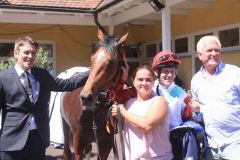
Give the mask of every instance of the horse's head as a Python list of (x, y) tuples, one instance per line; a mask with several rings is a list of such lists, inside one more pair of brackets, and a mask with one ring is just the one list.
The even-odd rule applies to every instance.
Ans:
[(122, 59), (122, 55), (121, 51), (124, 43), (126, 42), (128, 35), (128, 33), (119, 39), (113, 36), (108, 36), (103, 34), (103, 33), (100, 29), (98, 32), (99, 43), (97, 44), (98, 48), (96, 52), (91, 58), (91, 70), (88, 79), (85, 84), (81, 92), (80, 97), (83, 105), (87, 107), (92, 107), (98, 94), (101, 89), (105, 89), (103, 90), (109, 89), (115, 85), (118, 81), (120, 77), (120, 67)]

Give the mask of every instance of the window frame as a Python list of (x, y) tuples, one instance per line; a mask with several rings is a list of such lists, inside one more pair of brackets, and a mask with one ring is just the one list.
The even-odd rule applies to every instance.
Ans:
[[(178, 36), (180, 37), (176, 36), (177, 37), (173, 38), (172, 43), (173, 49), (172, 47), (173, 52), (177, 54), (178, 55), (187, 55), (189, 53), (190, 43), (191, 43), (189, 39), (191, 38), (188, 36)], [(176, 53), (176, 42), (175, 44), (176, 40), (181, 39), (185, 39), (183, 38), (187, 38), (187, 52), (184, 52)]]
[(144, 60), (144, 61), (148, 61), (148, 60), (153, 58), (155, 55), (152, 57), (148, 57), (147, 54), (147, 45), (154, 44), (156, 45), (156, 55), (159, 51), (160, 53), (160, 44), (162, 44), (162, 40), (159, 40), (155, 41), (151, 41), (144, 43), (143, 42), (144, 53), (142, 57)]
[(233, 51), (240, 51), (240, 23), (235, 23), (237, 24), (232, 24), (224, 26), (214, 28), (203, 30), (196, 32), (185, 34), (180, 35), (172, 37), (172, 40), (173, 52), (175, 52), (175, 40), (181, 38), (188, 37), (188, 52), (186, 53), (178, 53), (179, 58), (180, 57), (185, 56), (191, 56), (192, 60), (192, 74), (194, 74), (198, 71), (195, 71), (195, 57), (197, 57), (197, 52), (195, 49), (195, 36), (210, 33), (214, 33), (212, 34), (219, 37), (219, 32), (222, 31), (237, 28), (239, 29), (239, 45), (237, 46), (226, 47), (222, 47), (221, 53), (223, 54), (227, 54)]
[(217, 30), (217, 32), (216, 36), (220, 37), (219, 36), (219, 32), (221, 31), (228, 30), (236, 28), (238, 28), (239, 32), (239, 36), (238, 34), (239, 38), (239, 45), (237, 46), (224, 47), (223, 46), (221, 51), (224, 52), (235, 51), (239, 51), (240, 49), (240, 23), (238, 24), (231, 25), (219, 27)]
[[(48, 44), (52, 45), (52, 50), (53, 54), (52, 52), (52, 57), (48, 57), (48, 58), (53, 64), (53, 70), (55, 74), (56, 72), (56, 53), (55, 55), (56, 51), (56, 46), (55, 41), (47, 40), (36, 40), (38, 44)], [(13, 43), (14, 45), (15, 41), (16, 40), (7, 39), (0, 39), (0, 43)], [(0, 60), (2, 61), (3, 59), (3, 61), (8, 59), (9, 57), (4, 56), (0, 56)]]

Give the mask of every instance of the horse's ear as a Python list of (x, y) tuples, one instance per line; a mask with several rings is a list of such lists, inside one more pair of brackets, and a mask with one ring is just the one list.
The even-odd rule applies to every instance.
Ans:
[(126, 42), (126, 41), (128, 37), (128, 33), (125, 34), (125, 35), (121, 37), (121, 39), (117, 42), (118, 46), (121, 45)]
[(102, 41), (103, 41), (105, 36), (102, 30), (98, 28), (98, 39)]

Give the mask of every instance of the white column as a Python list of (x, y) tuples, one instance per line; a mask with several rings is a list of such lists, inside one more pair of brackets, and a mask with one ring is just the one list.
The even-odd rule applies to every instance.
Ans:
[(163, 8), (161, 14), (162, 12), (162, 48), (163, 50), (167, 50), (171, 51), (171, 17), (170, 8), (169, 6), (165, 6), (165, 8)]

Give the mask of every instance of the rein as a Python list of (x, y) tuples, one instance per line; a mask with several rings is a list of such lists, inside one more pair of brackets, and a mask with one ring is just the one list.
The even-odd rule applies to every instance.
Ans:
[[(125, 66), (121, 58), (121, 60), (117, 62), (113, 61), (111, 62), (113, 68), (116, 63), (117, 63), (117, 69), (115, 75), (114, 75), (110, 85), (109, 90), (108, 90), (104, 92), (100, 92), (98, 95), (96, 103), (97, 104), (99, 103), (101, 106), (101, 102), (98, 100), (101, 94), (107, 99), (107, 101), (104, 105), (105, 108), (105, 106), (109, 106), (109, 108), (107, 114), (107, 118), (105, 119), (109, 119), (109, 112), (110, 112), (112, 104), (116, 103), (115, 102), (115, 93), (113, 89), (114, 89), (117, 83), (118, 77), (119, 76), (116, 76), (121, 74), (121, 66)], [(117, 129), (119, 133), (121, 145), (122, 152), (122, 156), (123, 160), (125, 160), (125, 151), (123, 138), (122, 131), (122, 122), (121, 117), (119, 111), (119, 107), (118, 109), (118, 115), (115, 119), (117, 125)], [(93, 123), (92, 121), (93, 126), (92, 127), (97, 148), (97, 154), (100, 160), (101, 160), (101, 157), (99, 155), (99, 147), (97, 133), (97, 127), (95, 122), (94, 111), (97, 106), (96, 105), (92, 107), (93, 109)], [(119, 156), (118, 153), (116, 140), (114, 138), (113, 150), (114, 154), (114, 158), (115, 160), (119, 160)], [(116, 132), (115, 133), (115, 128), (114, 126), (113, 137)], [(111, 135), (111, 132), (110, 133)]]
[[(97, 105), (101, 106), (101, 98), (99, 101), (100, 96), (103, 96), (106, 101), (107, 99), (106, 103), (104, 100), (104, 109), (107, 113), (106, 116), (106, 120), (107, 118), (109, 122), (110, 116), (111, 107), (115, 102), (115, 92), (112, 90), (106, 90), (108, 91), (100, 92), (100, 94), (98, 96), (96, 104)], [(109, 134), (113, 134), (113, 137), (116, 137), (114, 136), (117, 132), (119, 133), (121, 148), (122, 154), (121, 152), (122, 158), (122, 160), (125, 160), (125, 152), (123, 136), (122, 129), (122, 121), (119, 109), (119, 106), (118, 108), (118, 113), (116, 117), (114, 119), (116, 126), (113, 127), (113, 130), (111, 129), (108, 130)], [(97, 107), (93, 107), (93, 123), (92, 121), (93, 126), (92, 127), (96, 144), (97, 144), (97, 153), (99, 156), (99, 150), (97, 134), (97, 127), (95, 122), (94, 113), (94, 109)], [(114, 138), (113, 142), (113, 148), (114, 158), (115, 160), (119, 160), (120, 159), (118, 154), (117, 143), (116, 138)], [(107, 108), (109, 109), (106, 109)]]
[(120, 138), (121, 146), (122, 159), (125, 160), (126, 159), (125, 154), (125, 149), (123, 135), (122, 130), (123, 132), (122, 127), (122, 120), (120, 112), (120, 108), (118, 104), (117, 107), (117, 119), (115, 119), (117, 126), (117, 130), (118, 128)]
[(54, 97), (54, 100), (52, 106), (49, 117), (49, 122), (50, 122), (52, 115), (55, 104), (56, 98), (58, 94), (58, 93), (57, 91)]
[[(98, 95), (97, 100), (95, 106), (92, 107), (93, 114), (92, 119), (92, 128), (95, 140), (96, 145), (97, 143), (96, 147), (98, 158), (101, 160), (101, 156), (100, 158), (99, 154), (100, 156), (99, 151), (99, 146), (97, 132), (97, 128), (98, 130), (95, 120), (95, 110), (97, 107), (96, 105), (100, 104), (101, 106), (101, 101), (99, 101), (100, 95), (104, 96), (108, 101), (107, 102), (105, 105), (112, 105), (112, 103), (115, 97), (115, 93), (110, 91), (106, 91), (104, 92), (100, 92)], [(108, 96), (111, 95), (111, 97)], [(109, 114), (108, 112), (107, 115)], [(115, 150), (114, 153), (115, 155)]]
[[(122, 120), (120, 112), (120, 108), (118, 104), (117, 105), (117, 115), (114, 119), (116, 126), (114, 126), (114, 129), (113, 134), (114, 136), (116, 132), (117, 134), (117, 130), (118, 131), (120, 139), (121, 148), (122, 158), (123, 160), (127, 159), (125, 157), (125, 149), (123, 135), (122, 130), (123, 132), (122, 125)], [(107, 94), (109, 99), (107, 100), (112, 103), (109, 104), (113, 104), (116, 103), (114, 97), (115, 99), (115, 92), (113, 91), (109, 91), (109, 94)], [(116, 139), (114, 139), (113, 149), (114, 153), (114, 159), (119, 160), (119, 157), (117, 147)], [(110, 107), (108, 111), (108, 116), (110, 116), (109, 112), (110, 112), (112, 107)]]
[(93, 108), (93, 119), (92, 124), (93, 126), (92, 127), (95, 140), (96, 144), (97, 144), (96, 147), (97, 150), (97, 154), (100, 160), (101, 160), (101, 157), (99, 155), (99, 147), (97, 133), (97, 128), (95, 120), (95, 116), (94, 115), (95, 111), (94, 113), (95, 108)]
[[(120, 139), (121, 148), (122, 158), (123, 160), (127, 159), (125, 157), (125, 150), (122, 129), (122, 121), (120, 113), (120, 109), (118, 105), (117, 106), (117, 115), (114, 119), (116, 126), (114, 126), (113, 137), (117, 131), (118, 131)], [(122, 66), (124, 66), (124, 64), (122, 60), (120, 60), (118, 64), (116, 73), (113, 80), (113, 83), (111, 83), (111, 88), (114, 88), (116, 86), (117, 80), (117, 75), (120, 75), (121, 67)], [(110, 94), (106, 94), (108, 95), (108, 101), (112, 103), (113, 104), (115, 103), (115, 93), (112, 89), (111, 91), (108, 91)], [(116, 139), (114, 139), (113, 149), (114, 153), (114, 159), (119, 160), (119, 158), (117, 146)], [(110, 106), (108, 113), (108, 117), (110, 116), (109, 113), (111, 111), (111, 107)], [(111, 96), (111, 94), (112, 93), (114, 96)]]

